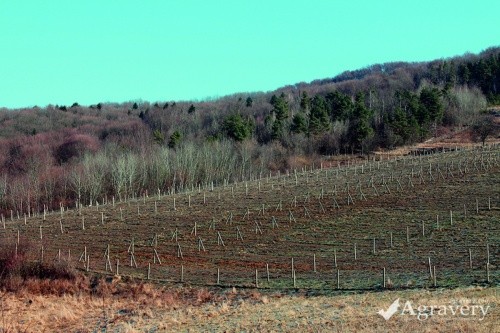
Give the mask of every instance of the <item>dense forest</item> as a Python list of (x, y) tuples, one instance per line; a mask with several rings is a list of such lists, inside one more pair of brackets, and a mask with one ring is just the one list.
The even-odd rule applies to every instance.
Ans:
[(4, 214), (23, 214), (80, 203), (89, 205), (113, 196), (118, 200), (139, 196), (146, 192), (150, 193), (179, 191), (213, 183), (220, 184), (247, 179), (272, 172), (294, 169), (319, 160), (321, 156), (349, 153), (364, 153), (418, 142), (439, 134), (443, 128), (454, 129), (475, 128), (480, 136), (491, 135), (495, 129), (486, 112), (488, 105), (500, 104), (500, 47), (494, 47), (480, 53), (422, 63), (386, 63), (343, 73), (333, 78), (287, 86), (268, 93), (241, 93), (217, 99), (194, 102), (178, 101), (110, 103), (97, 103), (93, 105), (53, 105), (12, 110), (0, 109), (0, 210)]

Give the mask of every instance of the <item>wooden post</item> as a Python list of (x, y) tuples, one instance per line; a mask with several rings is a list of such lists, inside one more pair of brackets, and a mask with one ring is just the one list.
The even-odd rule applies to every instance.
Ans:
[(450, 224), (453, 225), (453, 213), (451, 209), (450, 212)]
[(406, 230), (406, 234), (407, 244), (409, 244), (409, 227), (407, 226)]
[(337, 269), (337, 275), (336, 273), (337, 277), (337, 289), (340, 289), (340, 271), (341, 270)]
[(437, 287), (437, 283), (436, 272), (436, 268), (437, 267), (433, 266), (433, 272), (432, 276), (433, 276), (434, 287)]
[(489, 197), (488, 200), (488, 210), (491, 210), (491, 197)]
[(268, 262), (267, 264), (266, 262), (266, 268), (267, 282), (270, 282), (269, 265)]
[(176, 199), (174, 196), (173, 201), (173, 210), (176, 211), (177, 210), (176, 207)]
[(375, 256), (376, 252), (376, 240), (377, 239), (373, 238), (373, 253)]
[(425, 237), (425, 223), (426, 222), (422, 221), (422, 237)]
[(479, 214), (479, 201), (476, 197), (476, 214)]
[(487, 283), (490, 283), (490, 267), (489, 267), (490, 265), (488, 261), (486, 264), (487, 281)]
[(436, 215), (436, 229), (439, 230), (439, 215)]
[(218, 267), (217, 270), (217, 285), (220, 285), (220, 271)]
[(337, 256), (336, 249), (334, 249), (334, 266), (337, 267)]
[(316, 256), (317, 255), (313, 254), (313, 270), (316, 274), (317, 271), (316, 266)]
[(390, 232), (390, 247), (393, 248), (393, 234), (394, 233)]
[(151, 265), (152, 264), (148, 263), (147, 279), (148, 280), (150, 280), (151, 269)]
[(357, 260), (357, 250), (356, 243), (354, 243), (354, 260)]
[(256, 288), (259, 288), (258, 281), (258, 269), (255, 269), (255, 284)]
[(488, 242), (486, 246), (487, 254), (487, 263), (490, 264), (490, 256), (489, 245)]
[(383, 271), (383, 287), (385, 290), (386, 286), (386, 269), (384, 266)]
[[(117, 259), (116, 262), (116, 274), (118, 277), (119, 273), (119, 259)], [(114, 202), (114, 198), (113, 196), (113, 200)]]
[(428, 256), (428, 260), (429, 272), (431, 279), (433, 275), (432, 273), (431, 258), (429, 257)]
[(184, 281), (184, 267), (185, 266), (181, 265), (181, 278), (180, 280), (182, 284)]

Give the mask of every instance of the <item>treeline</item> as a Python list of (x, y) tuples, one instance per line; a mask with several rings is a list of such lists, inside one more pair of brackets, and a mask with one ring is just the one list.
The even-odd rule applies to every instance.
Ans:
[[(242, 180), (272, 171), (298, 168), (319, 159), (321, 155), (349, 153), (367, 153), (378, 148), (391, 148), (420, 141), (437, 134), (444, 128), (462, 128), (484, 124), (481, 119), (488, 104), (496, 104), (500, 99), (500, 48), (491, 48), (478, 55), (470, 55), (425, 63), (395, 63), (376, 65), (356, 71), (343, 73), (335, 78), (284, 87), (270, 93), (237, 94), (214, 100), (199, 102), (172, 101), (151, 103), (142, 101), (123, 103), (99, 103), (85, 107), (75, 103), (70, 106), (53, 105), (17, 110), (0, 110), (0, 209), (6, 214), (11, 208), (15, 211), (40, 210), (45, 206), (57, 208), (61, 202), (70, 206), (76, 201), (86, 204), (114, 196), (118, 199), (130, 198), (148, 192), (180, 190), (208, 184)], [(492, 134), (485, 123), (482, 134)]]

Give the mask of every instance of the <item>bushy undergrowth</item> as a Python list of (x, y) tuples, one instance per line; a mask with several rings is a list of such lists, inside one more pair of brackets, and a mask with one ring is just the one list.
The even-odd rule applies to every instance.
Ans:
[(77, 277), (76, 271), (70, 264), (65, 261), (50, 263), (30, 260), (29, 255), (31, 251), (31, 244), (26, 239), (20, 239), (18, 242), (0, 241), (0, 288), (10, 291), (16, 291), (26, 285), (34, 286), (34, 281), (75, 281)]

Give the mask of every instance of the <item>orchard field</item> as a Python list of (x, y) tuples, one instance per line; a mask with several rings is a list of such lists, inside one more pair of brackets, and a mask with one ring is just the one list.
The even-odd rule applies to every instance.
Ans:
[(124, 279), (142, 279), (169, 285), (238, 287), (277, 290), (300, 289), (323, 293), (338, 290), (359, 290), (420, 288), (498, 285), (500, 280), (500, 146), (454, 150), (387, 158), (381, 155), (361, 158), (344, 163), (329, 158), (312, 170), (291, 170), (284, 174), (261, 175), (248, 182), (217, 184), (204, 184), (187, 192), (146, 194), (120, 202), (111, 198), (102, 198), (100, 202), (23, 217), (13, 213), (2, 218), (0, 237), (34, 260), (46, 262), (67, 262), (85, 272), (120, 276)]

